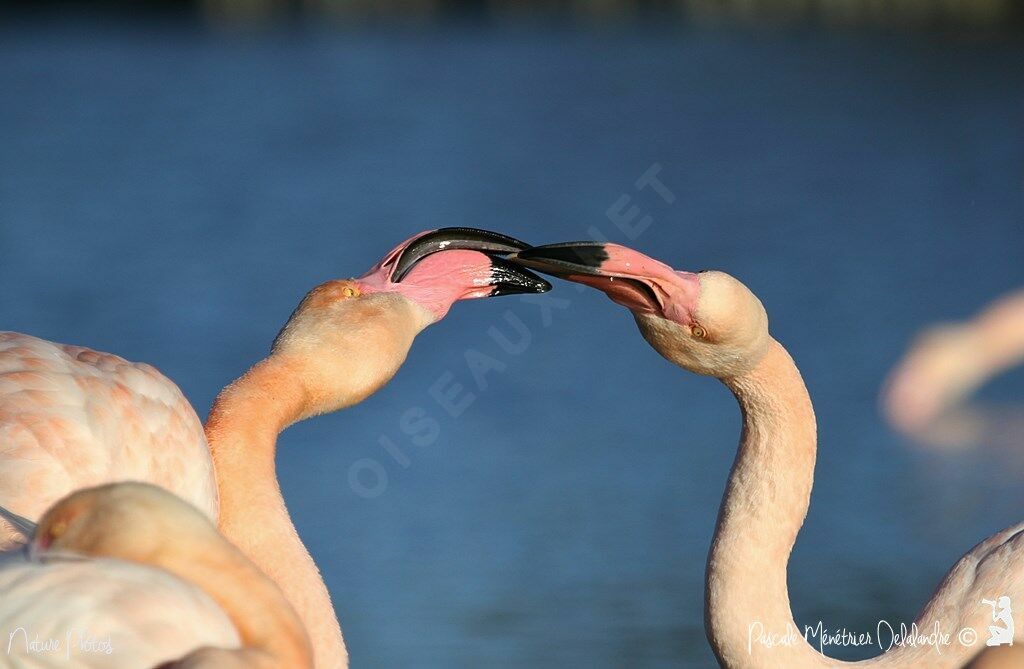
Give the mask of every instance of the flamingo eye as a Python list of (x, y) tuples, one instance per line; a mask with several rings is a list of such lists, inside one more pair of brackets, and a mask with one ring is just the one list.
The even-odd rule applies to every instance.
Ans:
[(353, 286), (347, 286), (343, 289), (342, 293), (344, 297), (349, 298), (359, 297), (360, 293), (359, 289)]
[(61, 519), (54, 522), (50, 527), (48, 531), (48, 534), (51, 541), (57, 539), (63, 535), (67, 529), (68, 525), (66, 520)]
[(705, 339), (707, 336), (707, 332), (705, 328), (698, 324), (696, 324), (691, 327), (691, 335), (699, 339)]

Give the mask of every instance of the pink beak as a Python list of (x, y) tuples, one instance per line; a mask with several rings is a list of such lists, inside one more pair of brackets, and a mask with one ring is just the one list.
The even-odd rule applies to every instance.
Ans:
[(367, 292), (399, 292), (432, 312), (437, 320), (442, 318), (457, 300), (521, 293), (542, 293), (552, 288), (548, 282), (520, 266), (505, 259), (505, 255), (530, 248), (528, 244), (501, 234), (479, 229), (453, 227), (420, 233), (391, 250), (383, 259), (357, 280)]
[(561, 243), (534, 247), (509, 255), (509, 260), (561, 278), (591, 286), (605, 292), (612, 300), (636, 313), (654, 314), (684, 325), (693, 325), (701, 285), (696, 274), (676, 270), (639, 252), (617, 244), (586, 241)]

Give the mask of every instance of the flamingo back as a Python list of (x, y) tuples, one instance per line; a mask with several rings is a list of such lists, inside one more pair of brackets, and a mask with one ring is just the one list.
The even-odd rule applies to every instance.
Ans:
[(236, 629), (222, 609), (201, 589), (157, 568), (110, 559), (58, 559), (44, 563), (20, 561), (0, 569), (0, 641), (0, 667), (43, 669), (74, 666), (83, 669), (151, 669), (204, 647), (239, 648), (240, 640)]
[[(199, 418), (178, 387), (150, 365), (128, 362), (120, 357), (74, 346), (60, 345), (22, 334), (0, 332), (0, 507), (34, 521), (54, 502), (76, 489), (111, 482), (135, 480), (151, 483), (172, 491), (216, 521), (218, 506), (212, 459)], [(10, 547), (18, 530), (0, 518), (0, 551)]]

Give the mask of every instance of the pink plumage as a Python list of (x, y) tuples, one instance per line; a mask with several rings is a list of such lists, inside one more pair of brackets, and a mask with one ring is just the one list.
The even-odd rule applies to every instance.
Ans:
[[(175, 384), (149, 365), (128, 362), (120, 357), (74, 346), (60, 345), (22, 334), (0, 332), (0, 507), (34, 521), (54, 502), (76, 489), (111, 482), (134, 480), (160, 485), (188, 501), (215, 520), (218, 512), (217, 491), (209, 448), (198, 416)], [(0, 519), (0, 549), (9, 548), (19, 534), (10, 523)]]

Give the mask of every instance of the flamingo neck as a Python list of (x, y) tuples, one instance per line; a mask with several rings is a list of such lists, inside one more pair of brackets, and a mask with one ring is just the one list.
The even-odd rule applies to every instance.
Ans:
[(986, 376), (995, 374), (1024, 361), (1024, 291), (1018, 291), (997, 300), (980, 314), (973, 325), (973, 329), (978, 341), (976, 352), (981, 359), (981, 365)]
[[(773, 339), (764, 358), (748, 373), (723, 380), (737, 398), (743, 415), (743, 433), (720, 510), (707, 568), (705, 606), (706, 627), (711, 644), (723, 667), (783, 666), (798, 667), (814, 658), (825, 660), (802, 640), (791, 646), (766, 647), (756, 642), (758, 632), (780, 636), (796, 629), (790, 607), (787, 584), (787, 563), (797, 535), (808, 510), (816, 451), (816, 427), (812, 405), (797, 368), (784, 348)], [(748, 645), (748, 634), (756, 640)]]
[[(782, 345), (772, 339), (765, 357), (750, 372), (722, 380), (737, 398), (744, 419), (741, 439), (722, 502), (707, 564), (705, 602), (705, 624), (708, 638), (721, 665), (730, 669), (756, 669), (762, 667), (786, 667), (790, 669), (820, 669), (824, 667), (890, 667), (927, 666), (937, 669), (963, 667), (977, 649), (953, 643), (938, 654), (930, 645), (899, 645), (874, 658), (853, 664), (831, 659), (809, 643), (793, 619), (787, 587), (787, 564), (809, 506), (816, 455), (816, 423), (811, 400), (797, 367)], [(982, 631), (985, 624), (973, 603), (981, 597), (974, 590), (987, 584), (983, 578), (972, 588), (956, 580), (957, 565), (915, 622), (926, 635), (937, 622), (945, 632), (970, 626)], [(961, 564), (973, 564), (970, 553)], [(989, 542), (1007, 540), (1001, 534)]]
[(206, 425), (206, 432), (214, 462), (220, 500), (219, 528), (230, 540), (279, 586), (299, 614), (312, 642), (317, 668), (347, 667), (347, 652), (328, 592), (317, 567), (300, 539), (287, 510), (277, 479), (275, 461), (277, 437), (288, 426), (307, 415), (314, 394), (305, 387), (302, 362), (273, 354), (255, 366), (223, 391), (214, 404)]

